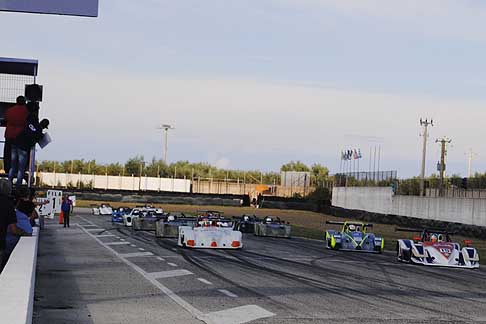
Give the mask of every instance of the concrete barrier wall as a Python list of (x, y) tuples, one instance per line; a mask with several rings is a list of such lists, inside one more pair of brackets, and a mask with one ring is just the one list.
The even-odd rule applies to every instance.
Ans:
[(355, 210), (359, 210), (387, 215), (394, 215), (418, 218), (422, 219), (457, 223), (480, 226), (486, 226), (486, 199), (435, 197), (426, 197), (393, 195), (391, 188), (385, 187), (378, 188), (372, 187), (337, 187), (333, 189), (332, 205), (337, 207)]
[(183, 192), (188, 193), (191, 189), (191, 180), (168, 178), (146, 177), (120, 176), (98, 175), (77, 174), (55, 173), (40, 172), (36, 174), (39, 177), (41, 185), (52, 187), (80, 187), (82, 183), (84, 187), (89, 187), (95, 189), (120, 190), (130, 190), (160, 191)]
[(38, 243), (38, 227), (35, 227), (32, 237), (22, 237), (13, 251), (7, 264), (0, 276), (0, 305), (1, 323), (16, 324), (28, 324), (32, 323), (34, 293)]
[(359, 210), (364, 210), (377, 213), (388, 214), (391, 209), (393, 192), (391, 188), (385, 187), (334, 187), (333, 190), (332, 201), (332, 205), (338, 207)]

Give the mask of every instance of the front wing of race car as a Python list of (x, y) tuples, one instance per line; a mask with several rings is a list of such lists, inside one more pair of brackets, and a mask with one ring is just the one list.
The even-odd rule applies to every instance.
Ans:
[(374, 234), (370, 233), (365, 234), (362, 238), (354, 238), (348, 234), (332, 230), (328, 230), (325, 237), (326, 243), (326, 248), (335, 250), (354, 251), (358, 252), (377, 253), (382, 253), (384, 249), (384, 239), (380, 237), (376, 237)]
[(471, 247), (464, 247), (461, 249), (459, 243), (440, 243), (425, 245), (421, 242), (416, 243), (412, 240), (400, 239), (397, 243), (397, 256), (399, 261), (428, 266), (448, 267), (457, 268), (465, 268), (472, 269), (479, 268), (479, 255), (476, 249)]
[(272, 224), (258, 223), (256, 224), (255, 225), (255, 235), (258, 236), (275, 237), (286, 238), (290, 238), (291, 230), (291, 226), (286, 224)]
[(183, 247), (196, 248), (228, 249), (238, 249), (242, 248), (242, 233), (231, 228), (211, 227), (201, 227), (181, 226), (179, 228), (178, 245)]

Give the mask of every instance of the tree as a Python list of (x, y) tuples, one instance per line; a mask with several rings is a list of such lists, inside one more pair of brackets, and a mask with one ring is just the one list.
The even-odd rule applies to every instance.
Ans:
[(309, 167), (300, 161), (290, 161), (290, 162), (285, 164), (281, 166), (280, 171), (291, 171), (306, 172), (310, 171)]
[(146, 174), (145, 173), (145, 166), (144, 157), (142, 156), (138, 156), (138, 155), (133, 158), (130, 158), (125, 164), (125, 173), (126, 175), (130, 175), (139, 176), (141, 172), (142, 175)]

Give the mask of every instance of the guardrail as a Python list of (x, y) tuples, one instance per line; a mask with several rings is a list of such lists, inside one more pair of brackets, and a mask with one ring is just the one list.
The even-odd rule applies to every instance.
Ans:
[(36, 267), (38, 246), (38, 238), (39, 228), (35, 226), (32, 237), (21, 237), (13, 251), (6, 266), (0, 276), (0, 323), (19, 324), (31, 324), (32, 322)]

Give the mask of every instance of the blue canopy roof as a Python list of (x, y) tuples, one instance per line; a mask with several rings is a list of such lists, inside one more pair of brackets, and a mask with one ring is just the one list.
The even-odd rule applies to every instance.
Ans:
[(29, 59), (7, 58), (0, 57), (0, 73), (7, 74), (22, 75), (33, 76), (37, 76), (38, 66), (38, 60)]

